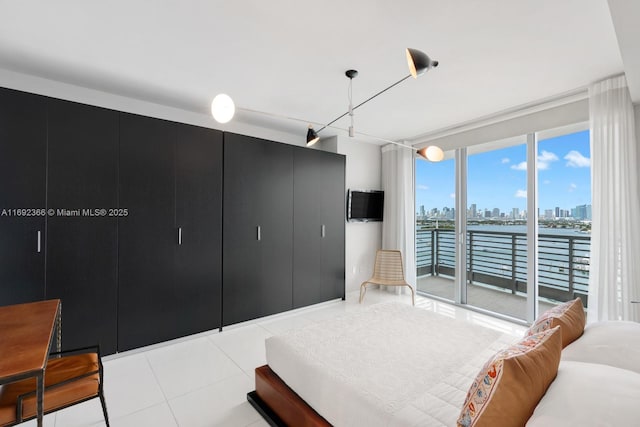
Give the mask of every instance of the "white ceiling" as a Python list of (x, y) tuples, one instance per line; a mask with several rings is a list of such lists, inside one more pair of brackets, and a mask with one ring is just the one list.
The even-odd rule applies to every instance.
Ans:
[[(12, 70), (207, 114), (212, 97), (221, 91), (232, 96), (237, 106), (317, 122), (326, 123), (348, 110), (346, 69), (355, 68), (361, 73), (353, 82), (354, 105), (408, 74), (404, 48), (418, 48), (440, 62), (440, 66), (416, 80), (410, 79), (355, 111), (355, 130), (393, 140), (410, 139), (418, 135), (574, 90), (624, 70), (607, 0), (341, 0), (310, 1), (260, 0), (120, 0), (104, 1), (72, 0), (0, 1), (0, 68)], [(236, 119), (306, 135), (304, 123), (239, 112)], [(337, 133), (333, 130), (326, 130), (321, 137)], [(346, 128), (348, 118), (336, 123)]]

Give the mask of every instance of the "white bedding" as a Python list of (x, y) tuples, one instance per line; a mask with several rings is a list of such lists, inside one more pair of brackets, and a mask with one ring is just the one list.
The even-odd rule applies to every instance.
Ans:
[(498, 350), (514, 342), (517, 338), (460, 320), (397, 303), (382, 303), (337, 318), (312, 324), (266, 340), (266, 355), (269, 366), (312, 407), (334, 426), (454, 426), (469, 386), (485, 362)]

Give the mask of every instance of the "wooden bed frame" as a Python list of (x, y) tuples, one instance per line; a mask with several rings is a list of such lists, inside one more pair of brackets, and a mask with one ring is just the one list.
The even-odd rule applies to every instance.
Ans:
[(331, 425), (288, 386), (282, 380), (267, 364), (255, 369), (255, 391), (248, 393), (247, 398), (250, 403), (271, 426), (320, 427), (330, 427)]

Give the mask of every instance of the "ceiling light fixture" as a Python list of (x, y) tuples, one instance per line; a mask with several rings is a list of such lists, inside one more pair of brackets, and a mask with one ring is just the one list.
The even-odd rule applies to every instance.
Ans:
[[(354, 70), (349, 70), (344, 73), (349, 79), (349, 104), (348, 111), (321, 127), (317, 132), (313, 130), (313, 126), (310, 124), (307, 134), (307, 147), (315, 144), (319, 139), (318, 134), (323, 130), (347, 115), (351, 117), (351, 122), (348, 131), (350, 137), (354, 137), (355, 133), (354, 128), (354, 111), (358, 108), (399, 84), (410, 77), (416, 78), (430, 69), (438, 66), (438, 61), (432, 60), (423, 52), (416, 49), (406, 48), (406, 54), (407, 62), (410, 73), (406, 76), (382, 90), (355, 106), (352, 105), (352, 89), (353, 79), (358, 75), (358, 71)], [(425, 149), (416, 151), (418, 154), (431, 161), (440, 161), (445, 156), (440, 148), (432, 145), (428, 154)], [(397, 145), (410, 148), (403, 144)]]

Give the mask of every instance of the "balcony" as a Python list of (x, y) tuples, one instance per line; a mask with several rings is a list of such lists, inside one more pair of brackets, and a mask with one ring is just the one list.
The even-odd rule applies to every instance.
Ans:
[[(467, 284), (468, 302), (473, 305), (522, 319), (526, 311), (527, 275), (527, 259), (526, 234), (506, 231), (467, 230)], [(538, 245), (539, 269), (538, 273), (539, 293), (541, 300), (541, 311), (551, 307), (555, 303), (580, 297), (586, 307), (587, 302), (590, 256), (590, 235), (566, 234), (548, 232), (539, 234)], [(416, 237), (417, 290), (453, 300), (455, 265), (455, 232), (451, 229), (437, 229), (418, 225)]]

